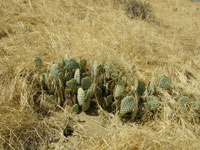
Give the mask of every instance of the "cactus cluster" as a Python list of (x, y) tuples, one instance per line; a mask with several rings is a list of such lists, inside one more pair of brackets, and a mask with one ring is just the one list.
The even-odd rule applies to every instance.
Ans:
[[(57, 59), (52, 65), (50, 70), (40, 75), (39, 85), (40, 84), (47, 98), (39, 101), (41, 105), (52, 109), (52, 106), (64, 106), (64, 104), (70, 105), (72, 109), (72, 112), (77, 113), (83, 111), (87, 112), (89, 109), (93, 109), (91, 103), (95, 104), (100, 107), (110, 112), (119, 112), (121, 117), (127, 116), (129, 113), (133, 121), (136, 118), (138, 111), (143, 110), (153, 112), (160, 107), (161, 100), (157, 91), (158, 88), (165, 89), (169, 89), (171, 86), (171, 79), (163, 75), (158, 78), (156, 83), (153, 79), (147, 84), (141, 80), (136, 80), (132, 82), (126, 82), (131, 81), (128, 77), (124, 68), (113, 62), (110, 63), (106, 62), (104, 63), (96, 61), (90, 66), (88, 65), (86, 60), (82, 59), (78, 61), (74, 59)], [(188, 98), (184, 97), (179, 99), (179, 103), (183, 106), (186, 102)], [(36, 58), (34, 61), (36, 65), (41, 67), (40, 58)], [(198, 102), (194, 107), (199, 110), (200, 104)]]

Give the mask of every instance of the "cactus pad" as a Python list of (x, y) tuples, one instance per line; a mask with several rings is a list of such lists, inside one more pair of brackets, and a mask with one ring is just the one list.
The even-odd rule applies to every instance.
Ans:
[(55, 77), (58, 76), (59, 72), (59, 68), (58, 64), (53, 64), (51, 70), (51, 76)]
[(146, 89), (145, 84), (144, 82), (139, 80), (135, 80), (133, 88), (135, 92), (137, 92), (140, 96), (144, 93), (145, 89)]
[(60, 67), (64, 67), (64, 63), (65, 64), (63, 60), (64, 59), (58, 58), (60, 59), (57, 59), (55, 63)]
[(87, 61), (85, 59), (81, 59), (79, 63), (79, 66), (81, 70), (82, 71), (86, 69)]
[(76, 90), (78, 87), (77, 83), (75, 79), (71, 79), (71, 80), (66, 82), (66, 86), (72, 90)]
[(83, 79), (82, 77), (81, 83), (81, 87), (85, 90), (86, 90), (91, 86), (92, 82), (90, 77), (84, 77)]
[(111, 73), (110, 70), (110, 63), (106, 63), (104, 64), (105, 76), (108, 80), (109, 79), (111, 75), (109, 74)]
[(74, 77), (73, 72), (68, 72), (66, 73), (65, 74), (65, 81), (69, 81), (70, 80)]
[(145, 109), (150, 111), (154, 110), (159, 107), (159, 101), (157, 97), (153, 96), (147, 96), (146, 99), (146, 103), (144, 105)]
[(42, 61), (40, 57), (35, 57), (34, 59), (35, 67), (38, 68), (42, 67)]
[(72, 112), (77, 113), (79, 112), (79, 105), (78, 104), (74, 104), (72, 108)]
[(148, 88), (148, 91), (150, 95), (153, 95), (155, 92), (155, 86), (153, 82), (154, 81), (150, 81)]
[(96, 81), (98, 75), (99, 75), (102, 65), (102, 63), (97, 61), (94, 61), (93, 67), (94, 79)]
[(188, 102), (189, 104), (189, 98), (184, 96), (184, 97), (179, 98), (179, 101), (178, 99), (180, 106), (184, 107), (182, 106), (185, 106)]
[(85, 101), (86, 100), (85, 95), (85, 91), (81, 88), (79, 88), (78, 91), (77, 100), (78, 98), (78, 104), (81, 106)]
[(159, 77), (159, 82), (158, 87), (163, 88), (169, 88), (171, 85), (171, 78), (167, 77), (164, 75), (163, 75)]
[(115, 92), (114, 93), (114, 97), (117, 98), (121, 96), (122, 96), (123, 92), (125, 91), (124, 87), (120, 85), (116, 85)]
[(80, 83), (80, 78), (81, 80), (80, 73), (80, 69), (76, 69), (74, 76), (74, 78), (79, 86)]
[(86, 98), (88, 99), (92, 99), (95, 95), (95, 85), (93, 83), (87, 91)]
[(82, 111), (86, 112), (90, 107), (90, 101), (89, 100), (85, 102), (82, 104)]
[(131, 112), (135, 111), (133, 110), (137, 107), (136, 104), (137, 106), (136, 98), (135, 100), (133, 96), (129, 96), (125, 97), (123, 100), (122, 98), (120, 110), (120, 114), (125, 114)]
[(70, 72), (74, 69), (78, 68), (78, 64), (75, 59), (69, 59), (71, 60), (66, 60), (65, 63), (65, 69), (69, 72)]

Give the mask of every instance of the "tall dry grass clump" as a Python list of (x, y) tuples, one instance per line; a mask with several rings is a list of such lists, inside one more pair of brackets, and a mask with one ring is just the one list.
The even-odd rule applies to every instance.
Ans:
[[(191, 96), (196, 99), (200, 99), (200, 67), (200, 21), (199, 17), (200, 13), (200, 3), (187, 0), (165, 0), (167, 1), (153, 0), (146, 3), (139, 1), (134, 1), (137, 5), (130, 6), (129, 3), (115, 0), (110, 1), (100, 0), (84, 0), (80, 1), (68, 0), (57, 1), (57, 0), (46, 1), (34, 0), (13, 0), (11, 1), (1, 0), (0, 5), (0, 124), (0, 149), (118, 149), (150, 149), (154, 150), (161, 149), (183, 149), (197, 150), (200, 146), (200, 134), (199, 117), (197, 113), (190, 109), (179, 109), (175, 104), (180, 95)], [(55, 59), (61, 57), (86, 58), (90, 64), (95, 60), (104, 61), (116, 61), (121, 65), (127, 69), (134, 67), (135, 73), (132, 78), (139, 78), (145, 81), (155, 78), (160, 74), (164, 74), (170, 76), (173, 82), (173, 88), (170, 94), (165, 91), (160, 91), (167, 102), (163, 104), (164, 109), (152, 117), (148, 115), (135, 122), (130, 122), (124, 123), (116, 116), (99, 109), (99, 116), (88, 116), (83, 114), (77, 115), (71, 113), (70, 108), (62, 108), (57, 112), (51, 112), (50, 115), (43, 115), (34, 111), (33, 93), (37, 92), (29, 78), (37, 73), (34, 67), (33, 60), (36, 56), (40, 56), (44, 62), (44, 66), (49, 67)], [(73, 136), (65, 138), (63, 131), (70, 122), (75, 127)], [(129, 17), (130, 12), (137, 17)], [(167, 111), (170, 107), (171, 113)], [(127, 17), (127, 9), (129, 12)], [(145, 19), (147, 15), (149, 19)]]

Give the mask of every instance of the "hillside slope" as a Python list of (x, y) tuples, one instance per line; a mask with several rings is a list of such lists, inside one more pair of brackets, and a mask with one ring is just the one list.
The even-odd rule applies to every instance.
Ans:
[[(55, 59), (62, 57), (83, 58), (87, 59), (89, 64), (95, 60), (102, 61), (116, 61), (121, 65), (127, 69), (134, 67), (136, 73), (133, 75), (133, 79), (139, 78), (147, 82), (161, 74), (169, 75), (173, 82), (173, 96), (163, 92), (164, 97), (172, 104), (175, 102), (179, 95), (193, 95), (196, 99), (200, 99), (200, 29), (200, 3), (187, 0), (165, 0), (167, 1), (153, 0), (149, 1), (149, 5), (152, 10), (150, 17), (146, 20), (135, 17), (131, 18), (126, 15), (125, 6), (117, 2), (117, 0), (108, 1), (102, 0), (75, 0), (63, 0), (59, 1), (55, 0), (47, 1), (33, 0), (12, 0), (14, 1), (1, 0), (0, 5), (0, 122), (0, 149), (61, 149), (61, 147), (71, 149), (113, 149), (117, 150), (124, 149), (152, 149), (150, 150), (165, 149), (183, 149), (197, 150), (200, 146), (200, 132), (199, 117), (185, 112), (179, 112), (172, 106), (173, 115), (169, 117), (165, 111), (161, 112), (160, 116), (143, 123), (134, 122), (122, 123), (116, 115), (112, 115), (106, 112), (100, 110), (98, 116), (88, 116), (84, 114), (76, 115), (71, 113), (70, 108), (66, 108), (58, 112), (52, 112), (52, 115), (44, 117), (36, 113), (32, 108), (33, 103), (32, 98), (33, 89), (27, 82), (29, 76), (35, 72), (34, 68), (33, 59), (36, 55), (41, 57), (45, 66), (49, 67)], [(63, 131), (68, 123), (69, 125), (71, 120), (74, 131), (74, 135), (67, 138), (63, 135)], [(60, 141), (52, 142), (50, 139), (53, 133)]]

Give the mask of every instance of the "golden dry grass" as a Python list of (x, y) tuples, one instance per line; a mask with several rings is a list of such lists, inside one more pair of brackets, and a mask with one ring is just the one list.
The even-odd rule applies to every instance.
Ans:
[[(173, 106), (179, 95), (193, 95), (200, 100), (200, 35), (200, 3), (187, 0), (168, 0), (164, 1), (156, 0), (152, 0), (149, 2), (153, 12), (153, 16), (150, 21), (146, 21), (139, 19), (131, 19), (126, 16), (122, 6), (118, 7), (114, 5), (114, 1), (98, 0), (53, 0), (49, 1), (35, 0), (1, 0), (0, 3), (0, 115), (0, 149), (51, 149), (61, 149), (66, 145), (65, 149), (70, 149), (69, 144), (72, 149), (113, 149), (117, 150), (124, 149), (130, 150), (134, 149), (138, 150), (143, 149), (158, 150), (175, 149), (186, 150), (198, 150), (200, 147), (200, 131), (199, 118), (195, 116), (194, 112), (181, 110)], [(32, 110), (33, 99), (31, 94), (34, 90), (27, 81), (27, 77), (34, 72), (33, 59), (36, 56), (40, 56), (43, 60), (46, 66), (52, 65), (52, 61), (59, 57), (87, 58), (90, 63), (95, 60), (108, 61), (115, 60), (127, 69), (135, 65), (136, 74), (132, 78), (138, 77), (146, 81), (160, 74), (165, 74), (171, 77), (173, 82), (173, 96), (163, 91), (163, 96), (169, 101), (173, 113), (169, 115), (164, 111), (160, 112), (161, 117), (157, 117), (145, 123), (130, 123), (124, 124), (116, 117), (101, 111), (101, 116), (78, 116), (70, 113), (67, 108), (62, 111), (55, 113), (50, 117), (42, 118)], [(67, 139), (63, 136), (62, 131), (69, 122), (69, 117), (73, 117), (76, 130), (73, 137)], [(60, 140), (58, 143), (51, 144), (47, 143), (52, 131), (55, 131)], [(81, 124), (80, 119), (86, 120)], [(170, 106), (166, 105), (166, 109)]]

